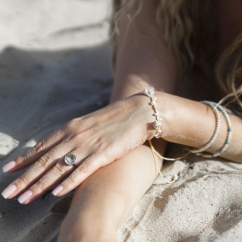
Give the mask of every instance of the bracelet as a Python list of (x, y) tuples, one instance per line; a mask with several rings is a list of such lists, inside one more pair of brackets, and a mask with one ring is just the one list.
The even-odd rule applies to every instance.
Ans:
[(166, 179), (165, 178), (159, 169), (159, 166), (155, 156), (156, 154), (159, 158), (164, 159), (164, 157), (159, 154), (154, 148), (152, 144), (151, 140), (149, 140), (150, 147), (152, 152), (153, 158), (155, 162), (155, 164), (158, 170), (159, 170), (159, 174), (164, 181), (169, 184), (170, 184), (174, 183), (177, 179), (177, 178), (173, 176), (173, 179), (170, 181), (169, 181)]
[(202, 101), (202, 103), (209, 105), (213, 110), (215, 114), (216, 118), (216, 127), (213, 135), (209, 142), (203, 147), (199, 149), (194, 149), (189, 151), (198, 155), (201, 155), (201, 151), (202, 152), (206, 150), (212, 146), (212, 145), (215, 141), (218, 135), (220, 128), (221, 125), (220, 114), (215, 104), (211, 102), (207, 101)]
[(216, 153), (212, 154), (208, 154), (198, 153), (198, 155), (200, 155), (206, 158), (213, 158), (222, 155), (227, 149), (228, 148), (231, 141), (232, 135), (232, 124), (229, 116), (225, 109), (220, 105), (216, 103), (210, 102), (211, 103), (215, 106), (221, 111), (225, 118), (227, 123), (228, 128), (227, 129), (227, 137), (225, 142), (222, 148)]
[[(192, 153), (208, 158), (213, 158), (219, 156), (225, 152), (229, 146), (232, 136), (232, 124), (229, 116), (225, 109), (220, 105), (216, 103), (208, 101), (202, 101), (202, 103), (209, 105), (213, 110), (215, 114), (216, 118), (216, 127), (213, 135), (209, 142), (204, 146), (203, 147), (198, 149), (188, 150), (188, 153), (180, 157), (176, 158), (167, 158), (160, 155), (154, 148), (150, 140), (149, 139), (149, 143), (155, 160), (155, 154), (160, 158), (165, 160), (174, 161), (180, 159), (181, 159)], [(227, 131), (228, 131), (226, 140), (222, 148), (217, 153), (211, 154), (205, 154), (201, 152), (205, 151), (212, 146), (216, 139), (218, 135), (220, 128), (221, 124), (220, 113), (219, 111), (221, 111), (225, 118), (228, 126)], [(153, 87), (148, 87), (150, 88), (144, 88), (143, 94), (144, 94), (150, 98), (151, 102), (149, 103), (154, 111), (155, 120), (153, 124), (154, 129), (155, 128), (156, 132), (154, 136), (154, 137), (159, 138), (162, 131), (161, 128), (161, 124), (162, 118), (159, 117), (159, 112), (160, 108), (158, 105), (158, 108), (156, 102), (157, 98), (154, 96), (155, 92), (155, 91)]]
[[(148, 87), (150, 88), (144, 88), (143, 94), (144, 94), (150, 98), (151, 102), (149, 103), (152, 107), (155, 113), (154, 114), (156, 120), (154, 121), (153, 126), (156, 130), (156, 135), (155, 133), (154, 137), (159, 138), (162, 131), (161, 128), (161, 124), (162, 118), (159, 117), (159, 112), (158, 112), (160, 109), (159, 105), (158, 108), (156, 102), (157, 98), (154, 95), (155, 91), (153, 87)], [(183, 158), (184, 158), (190, 154), (192, 153), (189, 151), (184, 155), (180, 157), (174, 158), (168, 158), (160, 155), (154, 148), (152, 144), (151, 140), (149, 140), (150, 147), (152, 151), (155, 160), (155, 154), (160, 158), (164, 160), (173, 161), (179, 160)], [(164, 177), (163, 179), (165, 180)]]
[(143, 94), (144, 94), (150, 98), (151, 102), (149, 103), (154, 111), (155, 120), (153, 124), (154, 129), (155, 127), (156, 132), (154, 136), (157, 138), (160, 138), (160, 135), (162, 131), (161, 128), (161, 124), (162, 118), (159, 117), (159, 113), (160, 107), (158, 106), (157, 108), (156, 102), (157, 98), (154, 95), (155, 91), (153, 87), (148, 87), (150, 88), (144, 88)]

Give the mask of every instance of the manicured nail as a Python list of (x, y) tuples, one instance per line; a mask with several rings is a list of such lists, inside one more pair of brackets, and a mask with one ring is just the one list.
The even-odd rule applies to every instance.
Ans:
[(55, 196), (59, 194), (63, 189), (64, 187), (60, 185), (61, 186), (56, 187), (52, 192), (53, 195)]
[(9, 186), (5, 188), (3, 192), (0, 194), (6, 199), (12, 195), (17, 189), (18, 188), (14, 185), (9, 185)]
[(29, 190), (25, 192), (18, 198), (19, 203), (22, 204), (27, 200), (32, 197), (33, 193), (33, 192)]
[(7, 172), (16, 166), (16, 162), (15, 161), (11, 161), (9, 162), (2, 167), (3, 172)]

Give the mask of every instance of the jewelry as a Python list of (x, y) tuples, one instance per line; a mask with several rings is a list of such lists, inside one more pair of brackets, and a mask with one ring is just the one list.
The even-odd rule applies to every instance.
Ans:
[(222, 148), (216, 153), (209, 155), (211, 154), (204, 154), (202, 153), (197, 155), (200, 155), (206, 158), (213, 158), (222, 155), (227, 149), (228, 148), (231, 141), (232, 135), (232, 124), (229, 116), (225, 109), (220, 105), (216, 103), (210, 102), (215, 106), (221, 111), (225, 118), (227, 123), (228, 128), (227, 129), (227, 138)]
[(200, 153), (206, 150), (212, 146), (212, 145), (215, 141), (218, 135), (220, 128), (221, 125), (220, 114), (215, 104), (211, 102), (207, 101), (202, 101), (202, 103), (209, 105), (213, 110), (216, 116), (216, 127), (213, 135), (209, 142), (203, 147), (199, 149), (194, 149), (189, 151), (198, 155), (202, 154)]
[[(157, 105), (156, 101), (157, 99), (154, 95), (155, 92), (154, 87), (150, 87), (148, 88), (144, 88), (143, 94), (144, 94), (150, 98), (151, 100), (150, 104), (155, 113), (154, 114), (156, 120), (154, 121), (153, 126), (156, 130), (156, 135), (155, 133), (154, 137), (159, 138), (162, 131), (161, 128), (161, 124), (162, 118), (159, 117), (159, 113), (160, 107), (158, 106), (157, 108)], [(149, 142), (153, 155), (155, 154), (160, 158), (164, 160), (173, 161), (175, 161), (183, 158), (189, 155), (191, 152), (189, 151), (184, 155), (180, 157), (176, 158), (167, 158), (160, 155), (154, 148), (150, 139)], [(155, 160), (155, 155), (154, 158)], [(164, 177), (163, 179), (165, 180)]]
[(151, 148), (154, 153), (160, 158), (164, 160), (170, 161), (174, 161), (183, 159), (184, 158), (190, 154), (191, 154), (191, 151), (188, 151), (187, 153), (180, 157), (174, 158), (168, 158), (161, 155), (156, 151), (152, 144), (151, 140), (148, 140)]
[(67, 154), (64, 158), (64, 162), (68, 165), (74, 165), (76, 162), (76, 156), (73, 154)]
[(165, 179), (159, 168), (158, 162), (157, 161), (155, 155), (156, 153), (160, 158), (164, 158), (163, 157), (159, 155), (159, 154), (154, 148), (150, 139), (149, 142), (152, 153), (155, 163), (155, 164), (159, 171), (159, 174), (166, 183), (170, 184), (174, 183), (177, 179), (175, 177), (171, 180), (173, 181), (169, 181)]
[(157, 155), (160, 159), (173, 161), (182, 159), (183, 158), (190, 154), (192, 152), (189, 152), (182, 156), (177, 158), (167, 158), (160, 155), (155, 149), (152, 144), (151, 140), (149, 140), (149, 142), (152, 153), (157, 169), (158, 167), (159, 173), (159, 174), (164, 181), (169, 184), (173, 184), (176, 180), (178, 180), (179, 177), (177, 175), (173, 175), (173, 179), (170, 181), (169, 181), (166, 179), (164, 177), (159, 168), (159, 166), (156, 159), (155, 155)]
[(143, 94), (144, 94), (150, 98), (151, 102), (149, 103), (154, 111), (155, 120), (153, 124), (154, 129), (155, 127), (156, 132), (154, 136), (157, 138), (160, 138), (160, 135), (162, 131), (161, 128), (161, 124), (162, 118), (159, 117), (159, 113), (160, 107), (158, 106), (157, 108), (156, 102), (157, 98), (154, 95), (155, 91), (153, 87), (148, 87), (150, 88), (144, 88)]

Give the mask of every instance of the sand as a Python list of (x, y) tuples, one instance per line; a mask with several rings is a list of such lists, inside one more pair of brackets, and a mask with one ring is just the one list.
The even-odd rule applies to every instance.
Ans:
[[(108, 103), (112, 85), (112, 77), (109, 58), (110, 52), (110, 45), (108, 33), (111, 5), (109, 0), (37, 0), (33, 1), (23, 0), (1, 0), (0, 5), (0, 116), (0, 160), (1, 166), (23, 153), (51, 132), (71, 119), (101, 108)], [(207, 161), (190, 156), (184, 161), (167, 164), (167, 168), (163, 172), (165, 176), (177, 175), (179, 179), (172, 185), (167, 184), (159, 177), (135, 208), (117, 233), (119, 241), (138, 242), (159, 241), (242, 241), (242, 192), (242, 165), (222, 160)], [(49, 194), (26, 206), (19, 204), (16, 199), (6, 200), (0, 197), (0, 242), (6, 241), (15, 242), (22, 241), (26, 242), (55, 241), (59, 230), (59, 226), (66, 213), (72, 197), (71, 193), (62, 198), (56, 198)], [(14, 174), (6, 174), (0, 171), (0, 191), (23, 171)]]

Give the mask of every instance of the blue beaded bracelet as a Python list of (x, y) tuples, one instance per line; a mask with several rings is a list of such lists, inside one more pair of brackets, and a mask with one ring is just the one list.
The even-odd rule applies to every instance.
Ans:
[(215, 107), (219, 109), (221, 111), (225, 118), (227, 123), (228, 128), (227, 129), (227, 137), (225, 142), (222, 148), (216, 153), (212, 154), (196, 153), (198, 155), (208, 158), (213, 158), (221, 155), (226, 151), (229, 146), (231, 142), (232, 134), (232, 124), (229, 116), (225, 109), (220, 105), (216, 103), (212, 102), (208, 102), (211, 104)]

